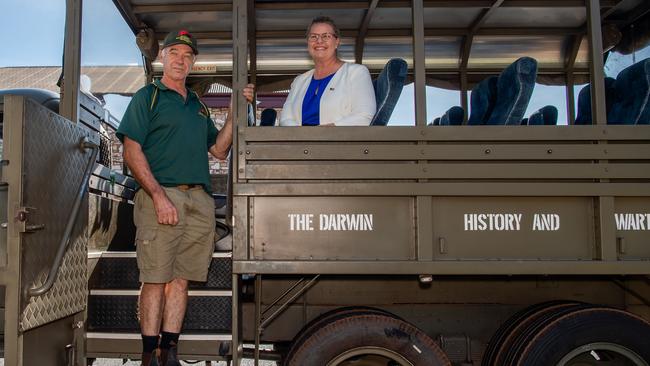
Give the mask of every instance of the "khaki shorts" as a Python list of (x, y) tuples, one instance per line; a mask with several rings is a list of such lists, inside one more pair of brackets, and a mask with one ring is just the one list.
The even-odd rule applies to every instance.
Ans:
[(194, 281), (206, 281), (209, 266), (214, 248), (215, 222), (214, 212), (214, 200), (202, 188), (196, 187), (184, 191), (174, 187), (163, 187), (167, 195), (178, 211), (179, 222), (176, 226), (158, 224), (152, 199), (143, 189), (138, 190), (135, 197), (134, 212), (134, 222), (137, 228), (136, 239), (137, 262), (140, 272), (140, 281), (144, 283), (166, 283), (178, 278)]

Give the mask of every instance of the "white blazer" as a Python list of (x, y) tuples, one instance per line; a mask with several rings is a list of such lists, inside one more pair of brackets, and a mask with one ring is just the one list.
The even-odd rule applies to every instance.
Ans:
[[(376, 111), (376, 104), (374, 90), (368, 69), (362, 65), (350, 63), (344, 63), (329, 82), (320, 100), (320, 124), (333, 123), (337, 126), (369, 126)], [(296, 77), (292, 83), (290, 91), (282, 110), (279, 125), (284, 126), (302, 126), (302, 106), (304, 97), (314, 73), (313, 69)]]

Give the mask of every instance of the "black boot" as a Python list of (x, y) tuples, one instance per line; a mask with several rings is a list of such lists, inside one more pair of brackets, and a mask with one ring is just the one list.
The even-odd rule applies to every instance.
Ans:
[(142, 353), (141, 364), (143, 366), (158, 366), (159, 364), (157, 361), (157, 352), (155, 351), (151, 353)]
[(182, 366), (178, 360), (177, 353), (177, 348), (178, 347), (174, 346), (168, 349), (161, 349), (160, 360), (160, 366)]

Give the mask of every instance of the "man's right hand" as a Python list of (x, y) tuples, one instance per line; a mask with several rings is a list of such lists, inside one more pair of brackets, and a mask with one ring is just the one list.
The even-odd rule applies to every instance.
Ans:
[(179, 221), (177, 209), (171, 201), (163, 191), (163, 192), (152, 197), (153, 202), (157, 217), (158, 223), (164, 225), (177, 225)]

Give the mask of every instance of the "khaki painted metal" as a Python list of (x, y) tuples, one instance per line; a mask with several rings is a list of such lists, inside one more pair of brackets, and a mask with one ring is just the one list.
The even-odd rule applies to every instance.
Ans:
[[(8, 184), (7, 264), (3, 269), (3, 277), (6, 288), (5, 305), (5, 363), (11, 365), (64, 364), (65, 357), (79, 357), (84, 354), (84, 349), (78, 349), (73, 332), (78, 328), (83, 328), (83, 313), (86, 305), (87, 287), (86, 266), (87, 250), (87, 199), (83, 200), (81, 212), (77, 217), (61, 266), (52, 289), (42, 295), (34, 297), (27, 295), (27, 291), (44, 283), (51, 268), (71, 209), (90, 155), (79, 148), (82, 139), (98, 143), (92, 133), (80, 125), (76, 125), (30, 100), (15, 96), (7, 96), (5, 100), (4, 139), (4, 159), (9, 162), (3, 166), (3, 181)], [(62, 332), (56, 342), (42, 344), (42, 338), (53, 332)]]
[[(648, 207), (650, 207), (650, 197), (618, 197), (614, 203), (614, 208), (616, 223), (616, 230), (617, 250), (619, 258), (623, 260), (641, 260), (650, 257), (650, 250), (649, 239), (650, 233), (648, 230), (650, 226), (650, 217)], [(645, 228), (645, 230), (640, 229)]]
[[(479, 276), (451, 277), (439, 276), (428, 286), (421, 285), (415, 276), (386, 274), (369, 276), (324, 276), (301, 298), (295, 302), (274, 321), (264, 327), (262, 336), (263, 342), (286, 342), (291, 340), (308, 322), (326, 311), (348, 306), (372, 306), (387, 310), (415, 324), (430, 335), (453, 334), (465, 334), (484, 343), (488, 340), (501, 323), (516, 311), (530, 304), (559, 299), (587, 302), (619, 307), (633, 304), (641, 311), (639, 299), (626, 298), (624, 292), (608, 278), (569, 276), (548, 278)], [(272, 305), (279, 294), (295, 282), (295, 277), (262, 275), (263, 290), (260, 301), (262, 309), (276, 310), (281, 303)], [(243, 323), (244, 339), (253, 340), (255, 333), (252, 320), (255, 314), (254, 303), (248, 301), (244, 306), (244, 318), (249, 320)], [(638, 282), (635, 287), (633, 281), (626, 281), (625, 286), (633, 288), (643, 288)]]
[(61, 91), (62, 95), (60, 107), (60, 114), (71, 121), (78, 122), (80, 112), (79, 103), (80, 84), (81, 56), (82, 9), (82, 0), (66, 0), (66, 17), (65, 26), (64, 59), (63, 82)]
[[(412, 260), (416, 258), (415, 248), (414, 219), (415, 215), (413, 199), (408, 197), (383, 197), (379, 199), (368, 197), (337, 198), (333, 197), (259, 197), (251, 200), (251, 214), (255, 218), (250, 225), (252, 258), (259, 260), (280, 260), (284, 259), (307, 260), (356, 260)], [(340, 226), (354, 226), (356, 231), (338, 230)], [(361, 213), (374, 212), (372, 221)], [(380, 242), (392, 243), (390, 245), (376, 245)]]
[[(385, 288), (380, 281), (365, 283), (370, 292), (349, 293), (334, 297), (336, 305), (378, 303), (386, 300), (385, 291), (403, 286), (406, 291), (431, 301), (431, 297), (406, 285), (415, 286), (412, 274), (456, 275), (568, 275), (649, 274), (646, 232), (619, 228), (619, 221), (630, 219), (615, 214), (644, 214), (650, 210), (647, 200), (650, 195), (648, 149), (650, 130), (644, 126), (605, 126), (600, 11), (601, 6), (615, 6), (614, 2), (587, 0), (588, 38), (591, 48), (594, 115), (599, 126), (561, 127), (472, 127), (426, 128), (425, 71), (449, 73), (449, 70), (425, 69), (424, 37), (439, 31), (424, 29), (423, 0), (392, 2), (411, 10), (412, 27), (394, 34), (412, 35), (417, 127), (364, 128), (258, 129), (246, 127), (245, 105), (239, 95), (248, 78), (248, 47), (254, 44), (254, 2), (235, 0), (231, 4), (168, 4), (132, 6), (128, 0), (116, 0), (133, 30), (144, 27), (138, 16), (150, 12), (189, 11), (232, 11), (232, 32), (200, 32), (199, 37), (232, 36), (235, 133), (233, 148), (234, 185), (233, 210), (233, 287), (239, 290), (242, 280), (239, 274), (257, 274), (256, 308), (253, 316), (236, 290), (233, 294), (233, 360), (237, 365), (242, 356), (242, 339), (259, 339), (261, 304), (273, 303), (262, 298), (262, 278), (268, 274), (405, 275), (409, 280), (395, 279)], [(465, 37), (461, 65), (467, 66), (473, 34), (481, 34), (480, 26), (501, 2), (485, 1), (471, 29), (439, 30), (440, 34), (455, 34)], [(334, 290), (364, 288), (349, 278), (340, 278), (304, 295), (302, 303), (328, 301)], [(473, 223), (472, 214), (498, 214), (520, 230), (466, 230)], [(577, 54), (584, 29), (525, 30), (508, 28), (488, 31), (503, 34), (576, 34), (574, 50)], [(350, 216), (372, 215), (372, 230), (350, 230)], [(477, 290), (481, 282), (470, 280), (462, 284), (441, 282), (442, 294), (451, 294), (453, 289)], [(310, 218), (289, 215), (313, 214), (318, 221), (314, 230), (291, 230), (291, 219), (297, 225)], [(467, 70), (460, 70), (462, 103), (466, 106)], [(321, 215), (334, 216), (337, 224), (321, 231)], [(284, 314), (301, 314), (304, 325), (308, 307), (290, 307)], [(537, 4), (582, 7), (585, 2), (537, 2)], [(547, 220), (538, 234), (533, 231), (536, 214)], [(258, 31), (256, 36), (275, 37), (289, 34), (281, 31)], [(575, 71), (572, 62), (557, 72), (567, 73), (572, 85)], [(265, 5), (299, 9), (312, 5), (284, 3)], [(326, 8), (369, 5), (335, 1)], [(77, 103), (64, 96), (72, 120)], [(70, 64), (74, 86), (78, 71), (78, 58)], [(65, 53), (78, 56), (78, 37)], [(255, 318), (255, 335), (241, 321)], [(450, 320), (445, 314), (459, 311), (450, 304), (438, 319)], [(526, 297), (525, 302), (552, 298), (556, 295)], [(575, 284), (563, 280), (564, 292), (570, 294)], [(297, 330), (290, 327), (281, 340), (290, 339)], [(556, 290), (552, 284), (543, 283), (543, 292)], [(79, 0), (67, 0), (70, 6), (80, 9)], [(501, 320), (512, 309), (499, 308)], [(505, 285), (496, 281), (486, 288), (501, 288)], [(495, 312), (466, 318), (490, 318)], [(589, 290), (583, 298), (591, 300), (596, 292)], [(494, 67), (472, 71), (493, 73)], [(507, 294), (515, 299), (520, 287)], [(523, 286), (523, 290), (534, 285), (534, 279)], [(618, 296), (622, 292), (608, 291), (608, 296)], [(250, 52), (252, 62), (256, 61), (256, 50)], [(569, 98), (569, 111), (573, 109), (573, 98)], [(410, 311), (422, 314), (423, 308)], [(450, 299), (441, 295), (441, 303)]]
[[(289, 342), (305, 323), (327, 310), (346, 305), (370, 305), (386, 308), (424, 328), (428, 334), (467, 333), (485, 343), (497, 326), (515, 310), (527, 304), (562, 298), (624, 306), (627, 293), (599, 275), (650, 275), (649, 256), (643, 241), (648, 231), (621, 232), (615, 213), (650, 213), (649, 158), (650, 129), (645, 126), (605, 126), (602, 107), (594, 111), (598, 126), (510, 126), (427, 128), (425, 117), (422, 1), (411, 3), (414, 64), (416, 127), (328, 128), (247, 128), (243, 117), (238, 118), (234, 194), (233, 273), (254, 274), (255, 303), (246, 303), (242, 309), (245, 322), (236, 339), (255, 340), (256, 348), (260, 341)], [(588, 30), (592, 59), (602, 56), (599, 2), (587, 1)], [(301, 285), (308, 274), (327, 275), (295, 302), (278, 300)], [(602, 59), (591, 63), (591, 80), (600, 80), (592, 105), (604, 106)], [(429, 291), (416, 282), (417, 274), (433, 274), (436, 280)], [(500, 2), (496, 1), (477, 18), (475, 31)], [(373, 230), (359, 229), (357, 220), (371, 217)], [(461, 94), (466, 94), (467, 76), (461, 72)], [(263, 314), (272, 310), (280, 315), (273, 323)], [(467, 304), (504, 304), (487, 309)], [(514, 281), (503, 281), (499, 275), (518, 275)], [(557, 275), (548, 281), (527, 275)], [(462, 46), (471, 48), (471, 34)], [(574, 54), (578, 49), (581, 37), (575, 41)], [(466, 67), (469, 50), (461, 60)], [(573, 64), (567, 72), (573, 81)], [(646, 312), (647, 303), (638, 307)], [(243, 325), (235, 320), (233, 328)]]
[[(249, 5), (247, 0), (233, 0), (232, 5), (233, 65), (232, 79), (233, 91), (232, 96), (234, 108), (232, 110), (234, 123), (233, 128), (233, 140), (230, 163), (230, 172), (233, 172), (230, 178), (234, 187), (236, 183), (242, 182), (238, 178), (244, 162), (240, 147), (244, 143), (243, 136), (237, 132), (247, 124), (247, 106), (241, 93), (248, 81), (248, 40), (249, 20), (248, 15)], [(241, 302), (238, 292), (240, 280), (238, 275), (233, 274), (232, 317), (232, 358), (234, 365), (239, 365), (243, 355), (242, 321)], [(232, 219), (228, 217), (233, 227), (233, 253), (241, 249), (235, 247), (235, 237), (239, 237), (247, 231), (247, 226), (242, 226), (234, 214)], [(232, 201), (233, 213), (237, 206), (241, 209), (241, 201), (232, 195)]]
[[(634, 213), (644, 220), (650, 209), (648, 204), (650, 172), (649, 146), (650, 130), (647, 126), (492, 126), (431, 129), (424, 127), (386, 128), (347, 128), (311, 130), (296, 128), (269, 129), (239, 128), (245, 144), (240, 149), (239, 177), (247, 182), (235, 184), (235, 221), (247, 228), (248, 236), (235, 236), (234, 271), (241, 273), (379, 273), (427, 274), (648, 274), (650, 257), (638, 238), (647, 236), (648, 225), (628, 228), (628, 239), (612, 239), (617, 223), (629, 217), (614, 214)], [(371, 215), (375, 224), (372, 231), (331, 224), (332, 215), (348, 220)], [(633, 254), (618, 257), (628, 240)], [(612, 205), (603, 205), (602, 197), (612, 197)]]

